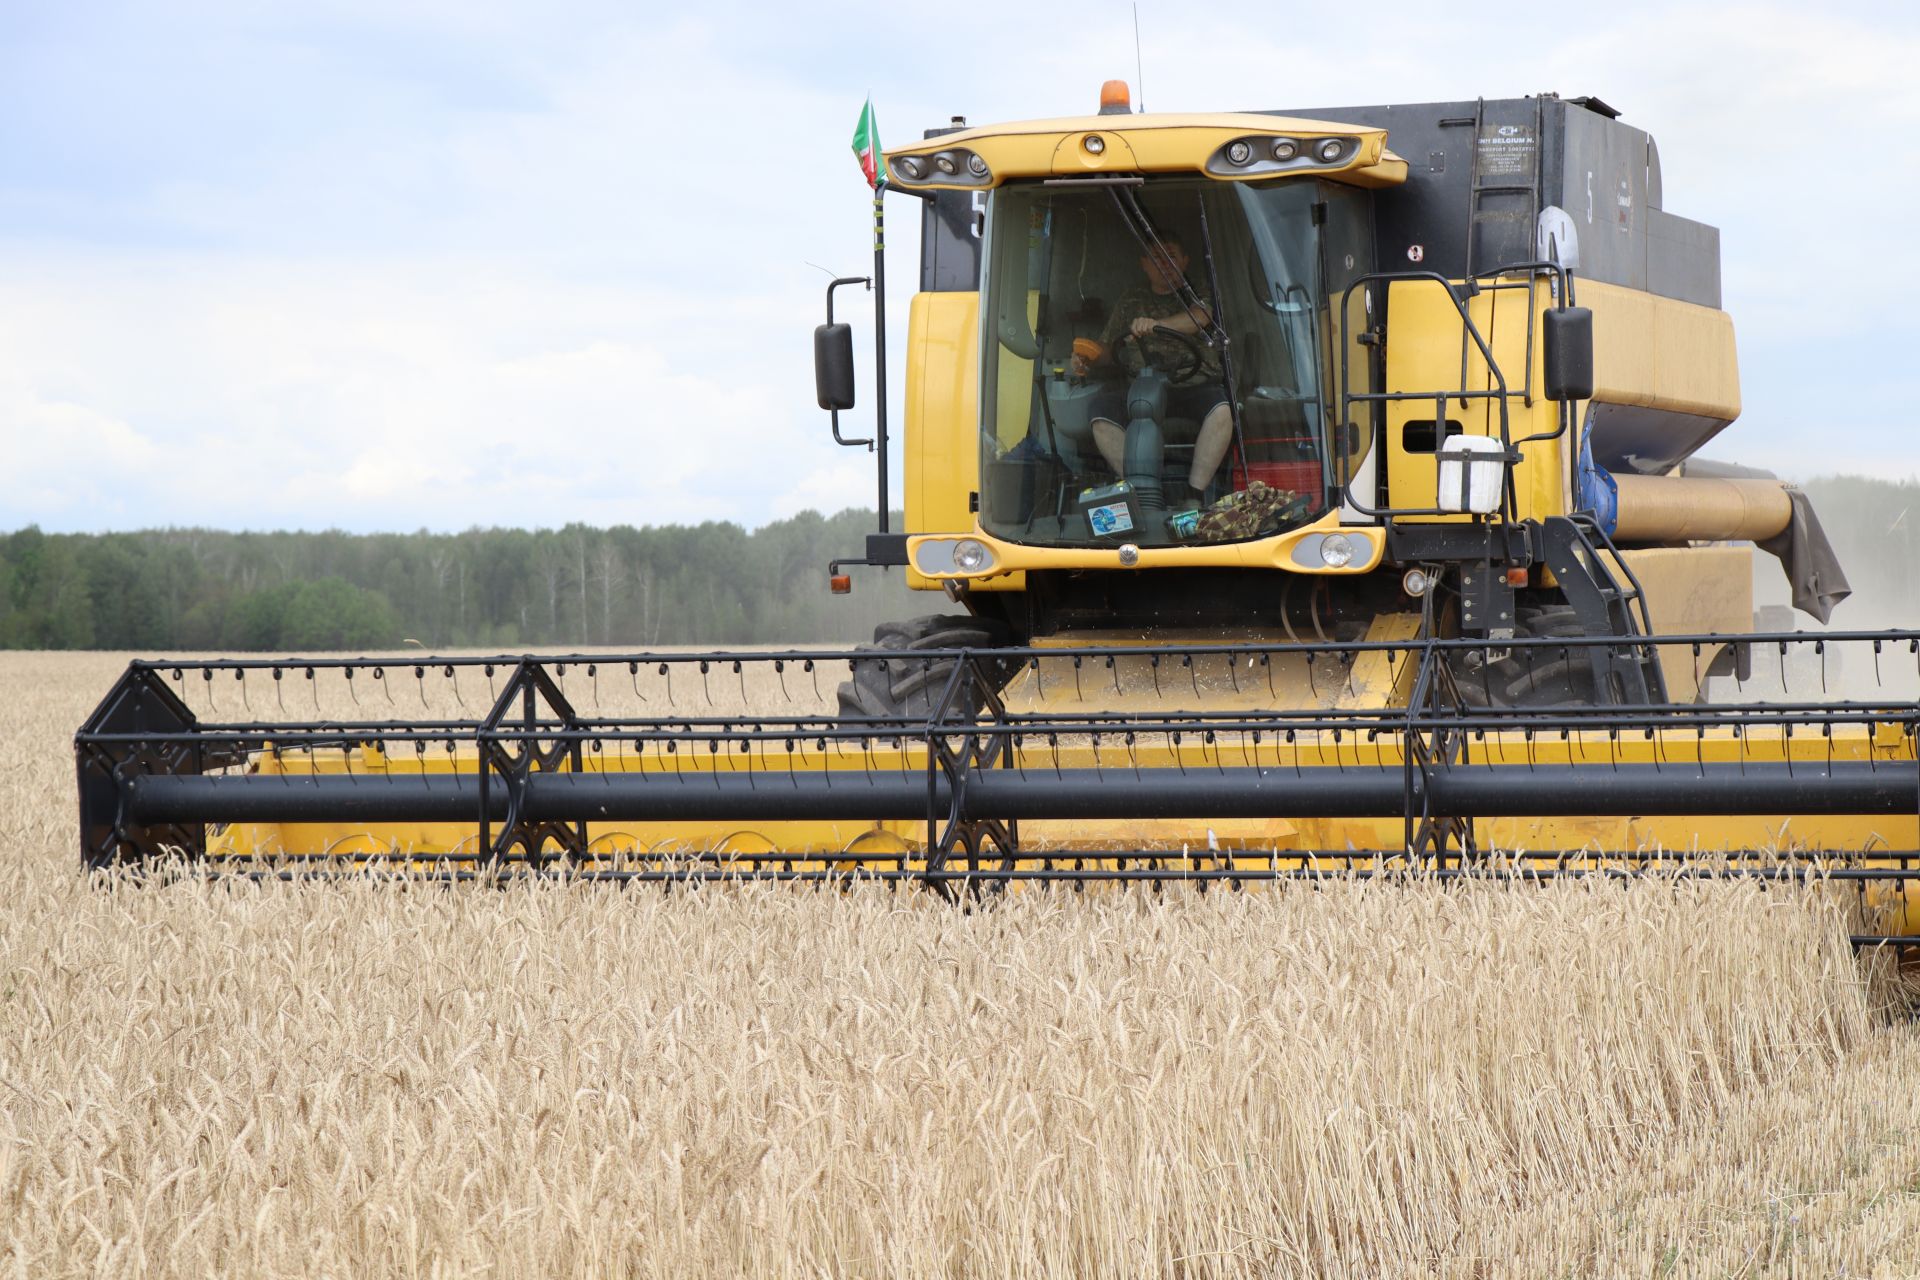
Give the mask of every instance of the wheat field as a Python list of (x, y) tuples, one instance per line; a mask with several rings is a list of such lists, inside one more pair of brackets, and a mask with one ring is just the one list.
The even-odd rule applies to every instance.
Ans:
[(1744, 1276), (1920, 1276), (1920, 1042), (1886, 972), (1864, 970), (1848, 951), (1843, 901), (1741, 885), (1497, 887), (1351, 884), (1247, 894), (1020, 894), (968, 914), (912, 892), (733, 889), (675, 893), (554, 885), (506, 890), (356, 884), (91, 886), (78, 873), (70, 735), (124, 663), (118, 655), (0, 654), (7, 717), (0, 762), (0, 1276)]

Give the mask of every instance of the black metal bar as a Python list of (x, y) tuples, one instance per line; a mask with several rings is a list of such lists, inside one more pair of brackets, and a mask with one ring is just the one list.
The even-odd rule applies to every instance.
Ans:
[[(841, 661), (872, 656), (868, 651), (846, 648), (824, 649), (599, 652), (533, 655), (403, 656), (348, 658), (249, 658), (134, 660), (127, 670), (159, 674), (305, 668), (330, 669), (425, 666), (475, 669), (534, 661), (544, 665), (640, 663), (686, 666), (702, 662)], [(995, 650), (996, 655), (1012, 657), (1133, 656), (1332, 652), (1356, 654), (1430, 645), (1445, 649), (1478, 649), (1487, 647), (1487, 640), (1437, 637), (1410, 641), (1158, 643), (1062, 645), (1043, 648)], [(1920, 630), (1876, 629), (1734, 633), (1690, 632), (1634, 637), (1634, 646), (1745, 642), (1759, 644), (1872, 643), (1920, 646)], [(1534, 645), (1544, 647), (1624, 643), (1619, 637), (1515, 638), (1498, 647)], [(923, 652), (932, 658), (953, 657), (970, 650), (928, 650)]]
[[(957, 761), (928, 773), (824, 771), (805, 773), (577, 773), (530, 770), (518, 779), (520, 823), (791, 819), (926, 820), (929, 802), (954, 820), (1140, 819), (1274, 817), (1400, 818), (1409, 810), (1446, 817), (1816, 814), (1906, 814), (1920, 779), (1915, 763), (1746, 764), (1691, 767), (1626, 764), (1567, 770), (1514, 765), (1453, 765), (1437, 760), (1409, 773), (1401, 767), (1314, 766), (1301, 768), (977, 770), (956, 788)], [(127, 781), (127, 811), (135, 822), (469, 821), (479, 809), (479, 778), (450, 775), (156, 776)], [(506, 797), (491, 802), (484, 816), (493, 819), (515, 808)]]
[(878, 484), (878, 533), (889, 533), (887, 395), (886, 299), (884, 225), (884, 193), (888, 188), (883, 184), (875, 188), (873, 196), (874, 240), (875, 352), (875, 408)]

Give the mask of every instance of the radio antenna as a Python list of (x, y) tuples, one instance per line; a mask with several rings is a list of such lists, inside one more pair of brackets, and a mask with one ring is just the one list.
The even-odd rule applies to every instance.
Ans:
[(1144, 113), (1144, 74), (1141, 53), (1137, 0), (1132, 5), (1133, 18), (1136, 46), (1136, 81), (1139, 87), (1139, 110)]

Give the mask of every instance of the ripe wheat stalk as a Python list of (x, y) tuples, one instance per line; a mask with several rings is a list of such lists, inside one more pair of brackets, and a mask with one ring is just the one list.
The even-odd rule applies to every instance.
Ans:
[(1920, 1257), (1920, 1040), (1886, 1015), (1886, 988), (1848, 952), (1844, 898), (1738, 884), (1328, 885), (1262, 893), (1026, 893), (967, 914), (915, 892), (726, 889), (668, 894), (555, 884), (500, 890), (363, 884), (91, 886), (78, 874), (69, 738), (121, 663), (106, 655), (0, 655), (12, 715), (0, 736), (0, 1275), (1264, 1276), (1917, 1273)]

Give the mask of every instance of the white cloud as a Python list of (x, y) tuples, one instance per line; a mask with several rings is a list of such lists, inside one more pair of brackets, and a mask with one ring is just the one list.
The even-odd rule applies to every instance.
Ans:
[(123, 420), (82, 404), (41, 398), (30, 387), (0, 368), (0, 422), (7, 423), (5, 479), (0, 479), (0, 526), (11, 527), (37, 520), (58, 518), (76, 504), (125, 512), (135, 511), (145, 478), (161, 452), (154, 443)]
[[(13, 41), (21, 134), (0, 123), (0, 149), (41, 158), (0, 175), (0, 373), (0, 445), (9, 452), (0, 523), (72, 528), (168, 523), (356, 528), (766, 518), (872, 500), (869, 457), (836, 449), (813, 402), (807, 344), (825, 280), (806, 263), (860, 273), (871, 262), (865, 198), (846, 142), (861, 98), (874, 92), (885, 139), (899, 142), (961, 110), (978, 120), (1081, 112), (1108, 76), (1134, 76), (1130, 10), (1113, 3), (1077, 15), (1075, 40), (1006, 41), (1008, 29), (1053, 30), (1029, 8), (989, 3), (962, 21), (872, 3), (799, 28), (773, 9), (720, 5), (671, 20), (618, 5), (393, 7), (356, 1), (264, 13), (211, 2), (162, 23), (131, 8), (115, 24), (74, 25), (60, 46)], [(1902, 150), (1920, 128), (1920, 30), (1904, 10), (1707, 5), (1617, 7), (1604, 25), (1518, 35), (1525, 58), (1490, 64), (1484, 30), (1430, 5), (1391, 2), (1370, 11), (1360, 54), (1345, 14), (1236, 4), (1195, 14), (1144, 9), (1146, 101), (1158, 110), (1302, 106), (1368, 97), (1409, 101), (1558, 90), (1604, 96), (1661, 139), (1668, 208), (1723, 228), (1727, 299), (1742, 336), (1749, 413), (1715, 451), (1809, 474), (1807, 440), (1846, 422), (1859, 464), (1909, 457), (1897, 379), (1920, 332), (1892, 303), (1920, 285), (1901, 222), (1920, 185)], [(891, 204), (893, 428), (899, 434), (904, 323), (918, 242), (914, 208)], [(114, 91), (91, 108), (73, 68)]]
[[(9, 443), (41, 432), (54, 411), (132, 435), (127, 422), (150, 422), (137, 475), (140, 502), (102, 505), (100, 484), (60, 488), (16, 516), (66, 528), (123, 522), (447, 528), (482, 522), (534, 523), (760, 518), (808, 460), (832, 458), (823, 420), (806, 397), (780, 385), (805, 386), (805, 327), (786, 320), (809, 300), (772, 295), (737, 311), (696, 297), (487, 273), (482, 263), (449, 262), (364, 273), (255, 261), (236, 268), (192, 258), (156, 268), (117, 264), (96, 281), (90, 265), (58, 262), (6, 282), (17, 305), (0, 318), (0, 343), (45, 385), (84, 387), (90, 406), (31, 399), (19, 377), (0, 409)], [(50, 474), (95, 464), (89, 453), (41, 450), (28, 450), (29, 471)]]

